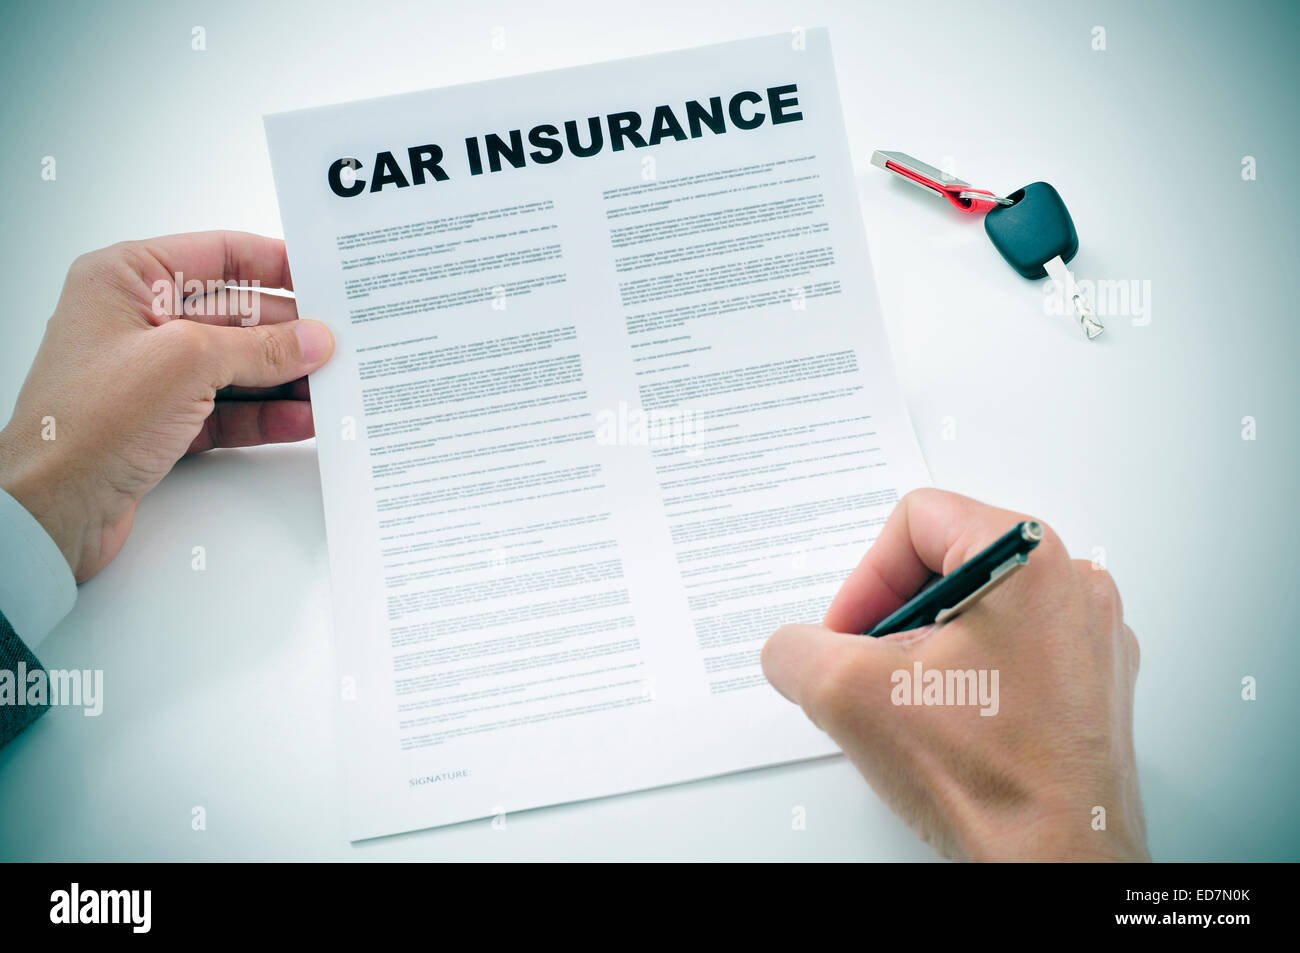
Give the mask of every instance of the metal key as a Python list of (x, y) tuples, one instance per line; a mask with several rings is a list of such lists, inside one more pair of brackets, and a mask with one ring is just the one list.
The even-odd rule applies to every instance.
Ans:
[(1104, 327), (1096, 318), (1066, 265), (1078, 251), (1078, 239), (1073, 222), (1063, 201), (1051, 185), (1038, 181), (1003, 198), (971, 185), (904, 153), (877, 150), (872, 156), (872, 164), (898, 175), (918, 186), (945, 198), (963, 212), (986, 213), (985, 230), (995, 247), (1007, 262), (1025, 278), (1036, 279), (1050, 275), (1070, 300), (1082, 329), (1090, 341), (1102, 333)]
[(1070, 215), (1058, 192), (1047, 182), (1035, 182), (1009, 195), (1010, 204), (995, 206), (986, 216), (984, 224), (987, 235), (1004, 259), (1024, 278), (1035, 279), (1050, 276), (1070, 299), (1081, 327), (1089, 340), (1095, 339), (1104, 329), (1091, 310), (1066, 266), (1079, 250), (1078, 237)]

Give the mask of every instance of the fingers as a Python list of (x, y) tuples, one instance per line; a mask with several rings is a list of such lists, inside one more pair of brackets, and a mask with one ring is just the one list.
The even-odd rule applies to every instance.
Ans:
[(908, 494), (895, 508), (880, 535), (833, 600), (823, 624), (836, 632), (861, 633), (909, 600), (934, 573), (948, 573), (1027, 517), (994, 507), (955, 493), (925, 488)]
[(776, 631), (764, 646), (761, 658), (764, 673), (773, 686), (789, 700), (801, 706), (817, 726), (832, 734), (851, 717), (857, 718), (888, 703), (891, 672), (906, 664), (900, 646), (858, 636), (847, 635), (814, 625), (788, 625)]
[(1128, 650), (1132, 671), (1136, 674), (1140, 667), (1140, 660), (1141, 656), (1140, 645), (1134, 630), (1126, 624), (1123, 626), (1124, 634), (1124, 641)]
[(227, 386), (216, 393), (216, 400), (294, 400), (303, 401), (310, 400), (310, 389), (308, 379), (303, 377), (282, 385), (265, 388)]
[(1103, 568), (1088, 560), (1078, 559), (1070, 562), (1076, 588), (1084, 594), (1088, 607), (1106, 624), (1098, 627), (1098, 632), (1108, 633), (1115, 643), (1114, 647), (1124, 664), (1123, 669), (1126, 675), (1135, 675), (1140, 665), (1140, 650), (1135, 633), (1124, 621), (1123, 600), (1113, 576)]
[(261, 287), (293, 289), (284, 242), (278, 239), (237, 231), (209, 231), (173, 235), (126, 243), (126, 249), (141, 268), (146, 284), (160, 279), (172, 281), (178, 273), (185, 282), (194, 279), (202, 281), (257, 282)]
[(315, 436), (310, 404), (304, 401), (271, 401), (218, 401), (212, 413), (205, 421), (201, 431), (188, 448), (187, 453), (197, 453), (216, 448), (248, 447), (271, 443), (295, 442)]
[(286, 384), (319, 368), (332, 354), (334, 346), (333, 336), (324, 324), (309, 319), (255, 327), (202, 327), (208, 341), (208, 352), (218, 368), (216, 387), (266, 388)]

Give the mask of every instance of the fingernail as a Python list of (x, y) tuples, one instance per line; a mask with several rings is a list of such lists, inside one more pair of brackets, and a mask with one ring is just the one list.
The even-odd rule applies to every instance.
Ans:
[(310, 320), (299, 320), (294, 326), (303, 359), (308, 365), (315, 365), (324, 361), (332, 352), (334, 344), (332, 334), (327, 326), (319, 322)]

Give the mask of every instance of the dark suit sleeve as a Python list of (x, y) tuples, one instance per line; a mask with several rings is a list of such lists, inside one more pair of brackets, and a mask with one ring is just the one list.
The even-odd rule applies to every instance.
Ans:
[(19, 684), (17, 680), (20, 663), (27, 673), (41, 667), (40, 663), (28, 648), (17, 636), (4, 615), (0, 612), (0, 674), (0, 693), (0, 746), (1, 748), (47, 711), (48, 704), (36, 705), (17, 705), (16, 701), (26, 689), (25, 684)]

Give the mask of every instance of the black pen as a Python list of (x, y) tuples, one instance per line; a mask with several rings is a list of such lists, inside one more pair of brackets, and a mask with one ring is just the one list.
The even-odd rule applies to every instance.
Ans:
[(1032, 520), (1020, 523), (970, 560), (925, 589), (863, 635), (879, 637), (932, 624), (942, 624), (971, 606), (1028, 561), (1029, 552), (1036, 547), (1043, 537), (1042, 525)]

